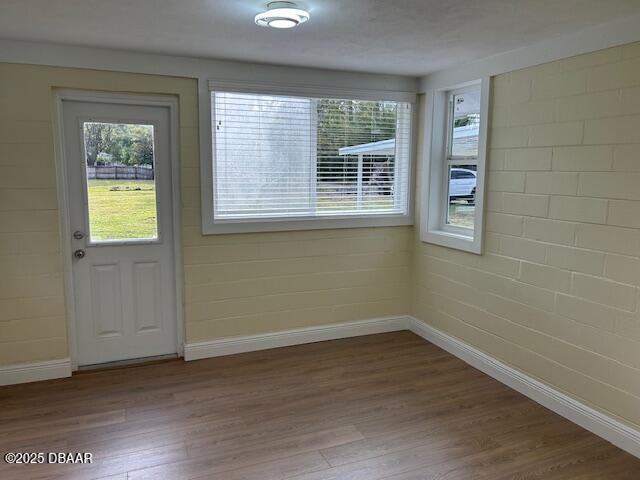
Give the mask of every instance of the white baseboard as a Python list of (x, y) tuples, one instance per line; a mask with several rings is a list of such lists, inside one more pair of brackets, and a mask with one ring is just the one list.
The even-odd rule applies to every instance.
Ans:
[(8, 385), (60, 378), (71, 377), (71, 362), (69, 358), (64, 359), (30, 363), (26, 363), (0, 367), (0, 385)]
[(511, 367), (465, 343), (434, 328), (417, 319), (409, 317), (407, 323), (411, 331), (452, 354), (474, 367), (558, 414), (579, 425), (633, 455), (640, 458), (640, 432), (620, 422), (612, 417), (594, 409)]
[(256, 335), (237, 337), (232, 337), (211, 341), (185, 344), (184, 357), (187, 361), (274, 348), (344, 338), (396, 331), (408, 329), (407, 316), (394, 316), (365, 320), (296, 329)]

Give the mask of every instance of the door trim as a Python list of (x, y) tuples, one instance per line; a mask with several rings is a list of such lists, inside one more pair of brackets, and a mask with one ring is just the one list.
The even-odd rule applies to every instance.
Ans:
[(174, 284), (176, 305), (176, 351), (179, 357), (183, 357), (185, 336), (183, 291), (184, 287), (182, 256), (179, 137), (178, 98), (171, 95), (150, 95), (63, 89), (54, 89), (53, 97), (54, 156), (55, 160), (61, 243), (63, 266), (63, 275), (69, 356), (72, 371), (78, 370), (77, 352), (78, 348), (77, 341), (75, 305), (75, 296), (73, 278), (69, 205), (69, 196), (67, 190), (67, 182), (68, 174), (65, 159), (66, 155), (64, 138), (63, 101), (81, 101), (97, 103), (165, 107), (169, 109), (171, 190), (172, 200), (172, 214), (174, 273), (175, 280)]

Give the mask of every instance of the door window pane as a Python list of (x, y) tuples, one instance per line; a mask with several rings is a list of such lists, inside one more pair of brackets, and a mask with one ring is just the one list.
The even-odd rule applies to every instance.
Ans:
[(152, 125), (85, 122), (83, 126), (87, 180), (89, 235), (91, 242), (127, 241), (132, 240), (152, 240), (158, 238), (154, 158), (154, 131)]
[(477, 157), (478, 153), (478, 145), (480, 118), (480, 91), (474, 91), (472, 92), (462, 93), (453, 95), (453, 126), (450, 139), (451, 149), (450, 155), (453, 157)]
[(476, 189), (476, 175), (477, 165), (450, 165), (448, 171), (448, 199), (447, 224), (459, 227), (468, 228), (473, 228), (474, 224)]

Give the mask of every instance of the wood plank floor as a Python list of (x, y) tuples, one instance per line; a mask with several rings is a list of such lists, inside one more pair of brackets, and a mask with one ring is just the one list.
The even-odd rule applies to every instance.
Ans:
[(398, 332), (263, 351), (188, 363), (177, 361), (82, 373), (66, 379), (0, 388), (0, 451), (92, 452), (95, 460), (91, 465), (0, 465), (0, 479), (110, 479), (339, 480), (598, 479), (640, 479), (640, 461), (504, 386), (409, 332)]

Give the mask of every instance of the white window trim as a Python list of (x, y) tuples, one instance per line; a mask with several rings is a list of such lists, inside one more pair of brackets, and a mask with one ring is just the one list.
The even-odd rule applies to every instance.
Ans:
[[(297, 85), (276, 83), (262, 83), (222, 80), (208, 80), (207, 105), (206, 115), (200, 115), (202, 124), (201, 132), (209, 132), (205, 141), (209, 153), (201, 156), (201, 226), (203, 235), (214, 234), (249, 233), (306, 230), (414, 225), (414, 201), (413, 174), (416, 145), (415, 128), (417, 124), (416, 94), (411, 92), (359, 89), (331, 88), (320, 86)], [(214, 165), (213, 152), (215, 139), (212, 130), (210, 93), (215, 90), (231, 92), (308, 96), (357, 99), (362, 100), (407, 102), (412, 104), (410, 140), (410, 155), (407, 176), (407, 210), (405, 214), (331, 214), (315, 217), (307, 217), (268, 218), (256, 220), (229, 219), (214, 221)]]
[[(484, 210), (487, 145), (487, 135), (489, 122), (490, 88), (490, 76), (482, 79), (450, 86), (445, 88), (430, 90), (427, 94), (425, 109), (425, 133), (424, 165), (422, 177), (421, 220), (420, 237), (422, 241), (482, 255), (484, 231)], [(475, 213), (473, 233), (469, 230), (445, 225), (444, 217), (447, 206), (446, 192), (447, 138), (449, 118), (448, 107), (449, 92), (480, 84), (481, 104), (478, 148)]]

